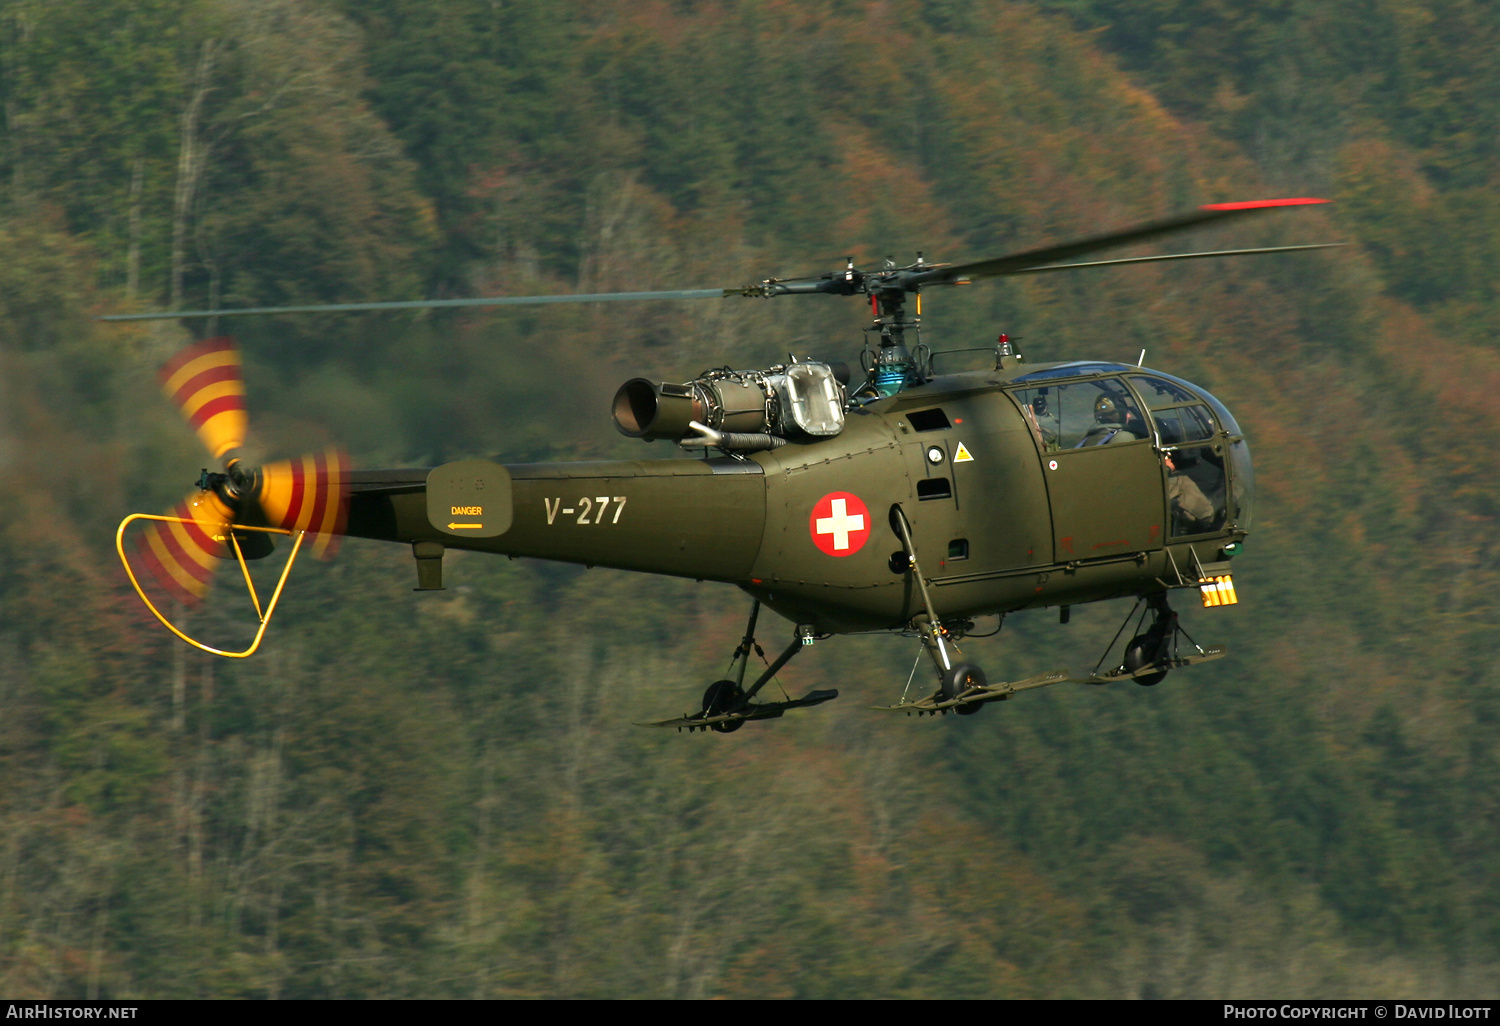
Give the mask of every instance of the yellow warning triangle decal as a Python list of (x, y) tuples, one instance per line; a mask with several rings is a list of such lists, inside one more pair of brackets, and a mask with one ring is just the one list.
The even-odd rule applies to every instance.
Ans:
[(967, 449), (961, 441), (958, 445), (953, 461), (955, 463), (972, 461), (974, 459)]

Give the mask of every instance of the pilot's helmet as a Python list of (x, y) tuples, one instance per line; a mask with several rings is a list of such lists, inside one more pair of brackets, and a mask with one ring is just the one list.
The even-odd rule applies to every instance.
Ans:
[(1101, 424), (1124, 424), (1126, 417), (1126, 413), (1124, 405), (1118, 398), (1108, 395), (1100, 395), (1096, 400), (1094, 406), (1095, 421)]

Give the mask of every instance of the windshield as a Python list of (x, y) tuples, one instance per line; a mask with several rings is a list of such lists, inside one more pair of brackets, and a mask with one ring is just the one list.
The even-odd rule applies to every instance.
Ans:
[(1014, 390), (1011, 395), (1018, 404), (1039, 448), (1047, 452), (1142, 441), (1150, 437), (1149, 427), (1136, 401), (1118, 377)]
[[(1141, 394), (1149, 409), (1153, 410), (1180, 402), (1201, 398), (1213, 411), (1224, 430), (1231, 435), (1241, 435), (1239, 426), (1224, 404), (1205, 389), (1169, 374), (1154, 370), (1146, 374), (1132, 375), (1130, 379), (1133, 385)], [(1179, 396), (1182, 398), (1165, 398), (1169, 396)]]

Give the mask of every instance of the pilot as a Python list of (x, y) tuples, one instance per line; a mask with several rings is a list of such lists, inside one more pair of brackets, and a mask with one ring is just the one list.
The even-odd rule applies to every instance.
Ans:
[(1146, 437), (1145, 425), (1130, 403), (1121, 397), (1102, 393), (1096, 400), (1094, 406), (1095, 424), (1074, 448), (1081, 448), (1120, 442), (1127, 442)]
[(1211, 528), (1215, 513), (1213, 505), (1196, 482), (1177, 466), (1173, 451), (1163, 452), (1163, 462), (1168, 471), (1167, 493), (1171, 516), (1175, 527), (1182, 528), (1177, 533), (1192, 533)]
[(1038, 442), (1045, 451), (1052, 451), (1058, 449), (1058, 436), (1052, 425), (1047, 422), (1053, 416), (1048, 403), (1047, 388), (1039, 391), (1022, 410)]

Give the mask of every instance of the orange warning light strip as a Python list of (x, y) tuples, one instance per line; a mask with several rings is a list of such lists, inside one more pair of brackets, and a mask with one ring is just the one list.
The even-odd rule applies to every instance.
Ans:
[(1203, 607), (1207, 608), (1238, 603), (1238, 598), (1230, 575), (1202, 578), (1199, 584)]

